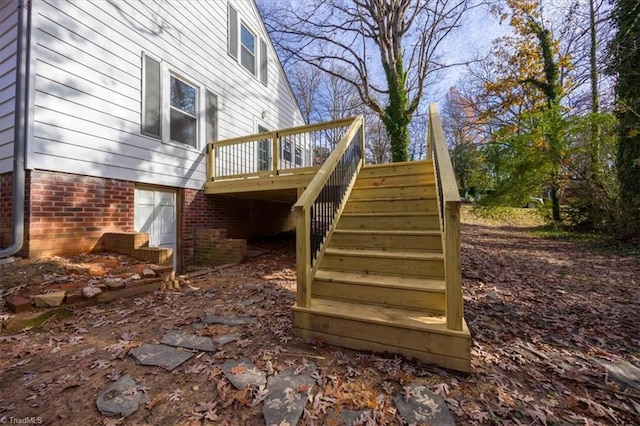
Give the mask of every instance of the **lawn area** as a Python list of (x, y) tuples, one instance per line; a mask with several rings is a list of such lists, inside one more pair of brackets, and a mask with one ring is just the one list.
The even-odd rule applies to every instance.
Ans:
[[(0, 417), (41, 417), (46, 424), (173, 424), (262, 425), (263, 388), (234, 389), (220, 369), (225, 360), (247, 357), (267, 376), (311, 362), (318, 367), (300, 425), (331, 424), (326, 414), (332, 411), (370, 409), (363, 424), (403, 424), (392, 400), (410, 383), (420, 383), (443, 397), (457, 424), (637, 424), (640, 416), (640, 383), (620, 384), (602, 365), (640, 365), (640, 260), (628, 251), (603, 250), (592, 241), (551, 238), (538, 230), (539, 220), (528, 210), (519, 211), (515, 216), (489, 219), (477, 217), (466, 208), (463, 213), (463, 276), (465, 315), (472, 334), (472, 374), (466, 375), (410, 361), (328, 346), (320, 342), (305, 342), (291, 335), (290, 307), (295, 297), (295, 240), (289, 237), (256, 243), (269, 252), (245, 263), (191, 279), (191, 287), (178, 291), (163, 291), (73, 311), (46, 321), (43, 325), (12, 335), (0, 334)], [(184, 330), (199, 336), (240, 335), (235, 341), (221, 345), (213, 352), (200, 352), (172, 371), (138, 365), (128, 352), (134, 347), (160, 341), (169, 330)], [(147, 401), (125, 421), (102, 416), (94, 404), (99, 393), (125, 373), (142, 382)], [(195, 325), (208, 315), (251, 319), (249, 324), (227, 325), (219, 324)]]

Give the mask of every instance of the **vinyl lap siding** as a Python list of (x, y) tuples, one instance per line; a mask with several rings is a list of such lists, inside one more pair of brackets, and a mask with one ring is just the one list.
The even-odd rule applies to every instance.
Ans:
[(19, 17), (17, 0), (0, 2), (0, 174), (11, 171), (13, 167), (13, 143), (14, 137), (16, 80), (17, 74), (17, 43), (18, 21)]
[[(269, 84), (267, 88), (227, 54), (227, 2), (103, 1), (68, 2), (43, 0), (34, 3), (36, 64), (34, 130), (32, 164), (35, 168), (131, 180), (139, 182), (200, 189), (205, 178), (204, 137), (198, 150), (171, 143), (165, 143), (141, 134), (141, 56), (143, 52), (163, 61), (172, 69), (208, 89), (218, 97), (218, 139), (256, 132), (256, 118), (269, 111), (262, 124), (272, 128), (287, 127), (301, 123), (300, 114), (269, 43)], [(258, 16), (251, 2), (240, 1), (235, 4), (241, 18), (267, 41)]]

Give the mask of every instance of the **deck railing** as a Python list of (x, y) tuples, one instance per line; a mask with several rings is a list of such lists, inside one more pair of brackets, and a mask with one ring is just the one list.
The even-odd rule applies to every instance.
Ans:
[(447, 329), (462, 330), (463, 318), (463, 303), (461, 281), (460, 214), (461, 200), (450, 157), (447, 147), (441, 120), (436, 103), (431, 103), (429, 109), (429, 123), (427, 141), (427, 159), (433, 161), (436, 179), (437, 192), (440, 215), (445, 267), (446, 294), (446, 311)]
[(271, 176), (301, 172), (310, 168), (316, 168), (325, 162), (334, 148), (342, 138), (353, 119), (343, 119), (334, 121), (267, 132), (209, 143), (207, 151), (207, 181), (248, 178), (263, 176)]
[(296, 215), (297, 303), (298, 307), (306, 307), (310, 305), (311, 299), (311, 284), (325, 248), (325, 242), (329, 240), (355, 181), (357, 175), (364, 162), (364, 121), (362, 115), (349, 120), (350, 125), (333, 151), (298, 200), (294, 207)]

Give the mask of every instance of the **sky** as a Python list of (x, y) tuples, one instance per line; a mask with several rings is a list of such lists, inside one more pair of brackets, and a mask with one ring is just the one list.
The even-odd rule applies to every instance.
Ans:
[[(455, 32), (450, 34), (447, 42), (442, 43), (440, 53), (445, 63), (455, 63), (468, 61), (480, 54), (487, 54), (494, 39), (507, 33), (509, 26), (504, 22), (501, 26), (495, 17), (491, 15), (486, 7), (476, 7), (467, 12), (462, 19), (460, 27)], [(456, 85), (464, 75), (466, 66), (462, 65), (449, 68), (434, 78), (435, 82), (427, 88), (424, 101), (442, 103), (450, 87)], [(264, 5), (268, 6), (274, 3), (274, 0), (257, 0), (258, 5)]]
[[(477, 55), (485, 55), (489, 52), (493, 40), (507, 34), (510, 30), (506, 22), (500, 25), (498, 20), (484, 7), (478, 7), (469, 11), (463, 16), (460, 28), (458, 28), (455, 34), (451, 34), (449, 39), (443, 46), (442, 53), (447, 63), (458, 63), (472, 60)], [(462, 65), (452, 67), (445, 71), (439, 78), (439, 82), (434, 89), (434, 101), (442, 102), (450, 87), (456, 85), (465, 74), (466, 66)]]

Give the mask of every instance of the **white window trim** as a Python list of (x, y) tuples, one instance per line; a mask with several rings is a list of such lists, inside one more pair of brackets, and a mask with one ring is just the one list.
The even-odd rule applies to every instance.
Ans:
[[(259, 43), (260, 39), (257, 34), (252, 28), (252, 27), (243, 20), (239, 18), (238, 31), (238, 62), (242, 68), (257, 79), (260, 80), (259, 57)], [(246, 28), (247, 31), (253, 36), (254, 40), (253, 63), (254, 61), (254, 71), (253, 73), (247, 68), (246, 68), (242, 62), (242, 53), (244, 46), (242, 42), (242, 27)]]
[[(203, 139), (206, 134), (206, 92), (207, 88), (203, 85), (197, 82), (197, 80), (169, 65), (166, 61), (162, 61), (162, 83), (161, 87), (162, 93), (162, 142), (173, 146), (200, 151), (206, 143)], [(175, 77), (197, 89), (197, 101), (196, 110), (197, 126), (196, 147), (176, 141), (170, 140), (170, 113), (171, 109), (170, 100), (170, 76)], [(213, 93), (216, 92), (209, 90)]]

